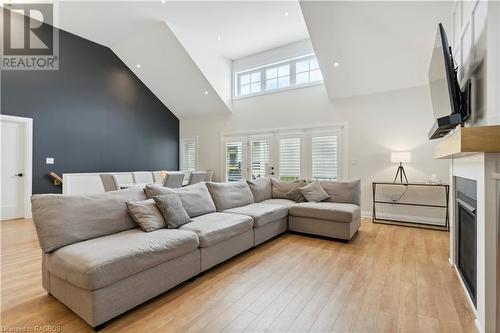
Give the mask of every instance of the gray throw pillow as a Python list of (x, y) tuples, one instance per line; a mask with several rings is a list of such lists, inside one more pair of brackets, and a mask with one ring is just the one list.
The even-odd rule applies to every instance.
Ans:
[(139, 201), (126, 202), (127, 207), (130, 215), (133, 219), (144, 231), (149, 232), (166, 227), (165, 221), (161, 213), (157, 207), (153, 199), (147, 199), (149, 200)]
[(308, 202), (321, 202), (331, 197), (328, 194), (323, 188), (319, 182), (313, 182), (301, 188), (300, 187), (300, 191), (305, 198)]
[(307, 184), (303, 178), (298, 180), (289, 182), (285, 181), (279, 181), (275, 179), (272, 179), (272, 199), (287, 199), (292, 200), (296, 202), (301, 202), (306, 201), (299, 189)]
[(273, 198), (272, 197), (272, 190), (271, 181), (269, 177), (260, 177), (256, 179), (251, 181), (247, 181), (249, 187), (252, 193), (254, 198), (254, 202), (258, 203), (259, 202)]
[(186, 211), (191, 218), (215, 212), (216, 208), (211, 196), (204, 182), (191, 185), (180, 188), (169, 188), (153, 184), (147, 185), (145, 189), (146, 197), (151, 198), (158, 195), (170, 194), (173, 193), (178, 194)]
[(153, 197), (153, 199), (164, 218), (168, 229), (174, 229), (191, 222), (190, 218), (183, 206), (182, 202), (179, 196), (174, 193), (170, 193), (172, 194), (161, 195)]

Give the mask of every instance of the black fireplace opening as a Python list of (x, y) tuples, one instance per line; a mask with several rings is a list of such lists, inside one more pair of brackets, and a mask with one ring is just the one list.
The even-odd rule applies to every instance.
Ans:
[(476, 307), (477, 269), (477, 221), (476, 217), (477, 203), (477, 186), (476, 181), (469, 179), (459, 177), (455, 177), (455, 224), (457, 227), (457, 260), (458, 270), (474, 304)]

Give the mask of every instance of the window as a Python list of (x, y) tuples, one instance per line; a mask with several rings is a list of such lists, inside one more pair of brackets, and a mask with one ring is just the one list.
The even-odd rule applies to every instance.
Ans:
[(322, 76), (316, 57), (311, 57), (304, 60), (297, 61), (295, 64), (296, 84), (305, 84), (311, 82), (320, 81), (322, 80)]
[(284, 64), (286, 65), (277, 66), (266, 69), (265, 74), (266, 79), (266, 83), (265, 90), (272, 90), (280, 88), (288, 87), (290, 84), (290, 64)]
[(291, 138), (281, 138), (279, 141), (279, 176), (280, 180), (294, 180), (298, 179), (301, 175), (301, 141), (300, 137), (295, 137)]
[(239, 141), (240, 142), (227, 142), (225, 146), (226, 154), (226, 181), (236, 181), (244, 179), (243, 168), (243, 142)]
[(259, 177), (263, 177), (266, 176), (268, 168), (270, 161), (270, 140), (266, 139), (260, 140), (250, 140), (251, 160), (251, 175), (252, 181)]
[(240, 95), (245, 95), (257, 93), (261, 91), (261, 72), (259, 71), (254, 71), (256, 72), (247, 73), (243, 75), (240, 76), (239, 79)]
[(319, 180), (326, 180), (337, 179), (338, 175), (337, 176), (338, 146), (337, 135), (331, 135), (329, 136), (313, 136), (311, 140), (312, 154), (312, 178)]
[(322, 82), (323, 78), (315, 55), (309, 55), (273, 64), (266, 65), (256, 69), (236, 73), (235, 97), (240, 96), (245, 96), (261, 94), (274, 91), (288, 89), (291, 87), (308, 85)]
[(197, 167), (197, 138), (189, 138), (182, 141), (182, 160), (181, 158), (182, 164), (181, 169), (187, 171), (196, 171)]

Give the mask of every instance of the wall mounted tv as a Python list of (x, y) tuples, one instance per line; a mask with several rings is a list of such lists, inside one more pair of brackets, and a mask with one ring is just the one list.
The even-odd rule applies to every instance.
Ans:
[(438, 26), (436, 38), (428, 74), (433, 110), (435, 121), (428, 135), (430, 140), (445, 136), (450, 131), (459, 125), (462, 125), (470, 116), (471, 81), (467, 80), (462, 89), (458, 81), (457, 72), (452, 53), (451, 48), (448, 43), (447, 35), (441, 23)]

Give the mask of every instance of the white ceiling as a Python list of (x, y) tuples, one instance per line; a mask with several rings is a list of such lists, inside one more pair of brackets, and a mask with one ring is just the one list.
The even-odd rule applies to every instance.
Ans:
[[(228, 1), (216, 2), (212, 1), (196, 2), (177, 2), (166, 2), (164, 16), (168, 24), (174, 29), (181, 40), (185, 38), (192, 39), (228, 59), (233, 60), (308, 38), (307, 30), (298, 1)], [(217, 37), (221, 37), (220, 42)]]
[[(438, 21), (443, 21), (448, 31), (452, 3), (431, 1), (289, 1), (167, 1), (163, 3), (159, 1), (71, 1), (59, 2), (59, 26), (63, 29), (110, 47), (149, 88), (179, 117), (231, 112), (231, 76), (233, 60), (305, 39), (310, 37), (321, 67), (329, 97), (333, 99), (399, 89), (427, 84), (427, 71)], [(339, 62), (340, 66), (334, 67), (333, 62)], [(138, 62), (142, 68), (135, 67)]]
[[(272, 1), (268, 2), (250, 1), (195, 2), (191, 1), (167, 1), (163, 3), (159, 1), (59, 1), (59, 27), (73, 33), (111, 48), (148, 87), (179, 117), (229, 112), (231, 107), (231, 60), (308, 38), (307, 31), (298, 1)], [(182, 55), (187, 56), (189, 60), (179, 61)], [(141, 69), (136, 68), (137, 63), (141, 63)], [(204, 95), (206, 89), (210, 94)]]
[[(449, 21), (453, 2), (421, 1), (331, 1), (327, 2), (301, 1), (301, 7), (308, 30), (325, 79), (328, 94), (331, 99), (393, 90), (425, 85), (428, 81), (427, 74), (438, 22), (443, 22), (447, 31), (451, 32)], [(334, 67), (334, 62), (338, 62), (340, 66)]]

